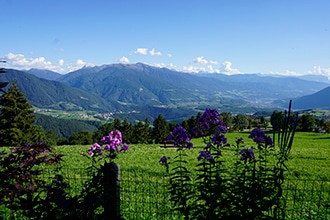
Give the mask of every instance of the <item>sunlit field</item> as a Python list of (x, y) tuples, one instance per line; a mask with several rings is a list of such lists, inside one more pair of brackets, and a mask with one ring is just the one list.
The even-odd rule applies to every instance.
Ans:
[[(330, 179), (329, 171), (330, 172), (330, 134), (307, 133), (299, 132), (296, 133), (292, 149), (289, 160), (287, 163), (289, 169), (288, 174), (299, 177)], [(165, 155), (173, 158), (176, 154), (176, 149), (168, 149), (160, 148), (158, 144), (136, 144), (134, 145), (130, 145), (130, 149), (125, 153), (119, 154), (116, 162), (120, 165), (122, 169), (135, 169), (149, 171), (166, 171), (158, 162), (161, 156)], [(80, 152), (87, 153), (88, 146), (59, 146), (55, 148), (57, 152), (65, 154), (62, 165), (67, 168), (83, 168), (88, 167), (91, 163), (87, 156), (85, 157), (80, 155)], [(190, 150), (186, 150), (188, 160), (192, 167), (197, 161), (197, 157), (199, 152), (204, 145), (201, 139), (193, 139), (194, 148)], [(228, 133), (226, 136), (229, 143), (235, 145), (235, 138), (243, 137), (245, 142), (245, 147), (250, 147), (254, 145), (252, 141), (248, 137), (249, 133), (242, 132), (240, 133)]]

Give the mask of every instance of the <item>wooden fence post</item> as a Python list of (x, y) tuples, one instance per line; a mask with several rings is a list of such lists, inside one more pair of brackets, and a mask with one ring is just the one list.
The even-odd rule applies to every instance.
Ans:
[(106, 163), (104, 166), (104, 171), (103, 169), (104, 175), (104, 217), (107, 219), (120, 219), (120, 166), (114, 163)]

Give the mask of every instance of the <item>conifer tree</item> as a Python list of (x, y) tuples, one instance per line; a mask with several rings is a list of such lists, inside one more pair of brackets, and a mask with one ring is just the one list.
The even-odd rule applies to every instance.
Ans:
[(122, 133), (123, 139), (126, 144), (131, 144), (133, 142), (134, 136), (134, 128), (133, 124), (128, 121), (127, 118), (125, 118), (122, 123), (121, 129), (120, 129)]
[(17, 144), (30, 143), (37, 140), (38, 134), (35, 124), (35, 117), (32, 105), (29, 104), (27, 99), (24, 94), (18, 89), (17, 85), (14, 81), (13, 83), (6, 93), (3, 94), (0, 99), (0, 146), (13, 146)]
[(153, 129), (153, 136), (155, 140), (155, 143), (161, 143), (166, 140), (168, 136), (170, 133), (167, 123), (165, 118), (160, 114), (154, 121), (153, 124), (154, 128)]
[(154, 143), (153, 142), (152, 135), (152, 130), (150, 122), (148, 118), (146, 118), (144, 122), (144, 126), (145, 138), (145, 143), (150, 144)]

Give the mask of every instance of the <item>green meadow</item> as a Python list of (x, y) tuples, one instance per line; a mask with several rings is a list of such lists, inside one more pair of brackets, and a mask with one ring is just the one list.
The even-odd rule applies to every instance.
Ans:
[[(287, 163), (288, 169), (287, 175), (301, 178), (302, 177), (310, 179), (325, 179), (330, 180), (330, 134), (296, 132), (294, 141), (289, 160)], [(124, 153), (120, 153), (116, 161), (121, 167), (123, 169), (134, 169), (138, 170), (162, 172), (166, 170), (158, 163), (161, 156), (165, 155), (173, 158), (176, 154), (176, 149), (168, 149), (160, 148), (158, 144), (136, 144), (130, 145), (130, 149)], [(85, 168), (90, 166), (91, 162), (87, 156), (81, 156), (79, 152), (87, 153), (87, 149), (91, 146), (83, 146), (60, 146), (56, 147), (56, 152), (65, 154), (63, 163), (62, 164), (64, 168)], [(187, 159), (193, 167), (197, 162), (197, 156), (204, 145), (201, 139), (193, 139), (194, 148), (190, 150), (186, 150)], [(239, 133), (227, 133), (226, 136), (230, 144), (235, 144), (236, 138), (244, 137), (245, 147), (249, 147), (254, 146), (252, 140), (248, 138), (249, 132), (241, 132)]]

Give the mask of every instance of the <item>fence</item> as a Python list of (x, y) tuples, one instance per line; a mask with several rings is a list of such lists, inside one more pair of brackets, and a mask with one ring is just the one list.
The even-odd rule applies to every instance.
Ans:
[[(127, 169), (121, 168), (120, 173), (120, 207), (122, 216), (126, 219), (155, 219), (159, 220), (176, 219), (182, 219), (181, 214), (171, 209), (171, 204), (169, 200), (168, 186), (168, 176), (163, 172), (151, 172), (138, 169)], [(283, 188), (283, 193), (286, 206), (286, 219), (330, 219), (330, 180), (326, 179), (312, 180), (304, 178), (290, 177), (285, 180)], [(79, 176), (79, 172), (70, 172), (69, 169), (66, 175), (70, 180), (76, 184), (69, 184), (74, 185), (76, 189), (81, 185), (84, 179), (89, 179), (85, 176)]]
[[(168, 184), (167, 178), (163, 173), (153, 172), (146, 172), (139, 170), (122, 170), (121, 173), (122, 180), (121, 181), (121, 212), (126, 219), (180, 219), (180, 214), (176, 212), (171, 211), (171, 204), (169, 203)], [(330, 180), (315, 180), (292, 178), (286, 178), (283, 188), (283, 193), (286, 206), (285, 212), (286, 214), (286, 219), (321, 219), (330, 220)]]
[[(168, 185), (168, 178), (164, 172), (149, 172), (138, 169), (126, 169), (122, 168), (120, 171), (120, 211), (123, 218), (128, 220), (141, 219), (155, 219), (159, 220), (176, 219), (182, 219), (181, 214), (171, 209), (171, 204), (169, 200)], [(294, 178), (287, 178), (284, 183), (283, 192), (286, 205), (286, 219), (330, 219), (330, 179), (313, 180)], [(91, 179), (91, 175), (84, 169), (63, 169), (62, 174), (70, 185), (69, 192), (73, 195), (78, 194), (86, 181)], [(54, 175), (51, 170), (48, 175)], [(5, 216), (3, 219), (7, 219)]]

